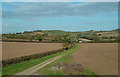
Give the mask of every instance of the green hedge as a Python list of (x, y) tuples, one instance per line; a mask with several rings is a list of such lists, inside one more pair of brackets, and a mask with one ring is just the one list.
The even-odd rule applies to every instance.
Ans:
[(116, 40), (112, 41), (113, 40), (104, 41), (98, 40), (100, 41), (91, 41), (87, 43), (120, 43), (120, 40)]
[(59, 52), (63, 52), (65, 50), (63, 49), (58, 49), (60, 50), (56, 50), (42, 53), (31, 55), (19, 57), (5, 60), (2, 61), (2, 66), (7, 66), (8, 65), (15, 64), (25, 61), (27, 61), (35, 59), (44, 57), (49, 55), (58, 53)]
[(64, 48), (64, 46), (63, 47), (63, 49), (55, 50), (42, 53), (30, 55), (24, 56), (19, 57), (5, 60), (2, 61), (2, 66), (7, 66), (8, 65), (15, 64), (25, 61), (29, 61), (35, 59), (41, 58), (47, 56), (61, 52), (64, 52), (62, 51), (70, 49), (75, 45), (72, 43), (67, 43), (63, 43), (63, 45), (65, 44), (66, 48)]

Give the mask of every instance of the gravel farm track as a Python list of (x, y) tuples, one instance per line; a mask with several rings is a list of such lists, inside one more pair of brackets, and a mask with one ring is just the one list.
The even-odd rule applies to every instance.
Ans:
[(101, 75), (118, 75), (118, 63), (119, 61), (120, 62), (119, 60), (118, 62), (118, 45), (117, 43), (82, 43), (80, 44), (81, 48), (72, 54), (71, 58), (73, 62), (80, 64), (85, 68), (86, 68), (94, 72), (96, 72), (96, 74)]
[(55, 57), (54, 57), (43, 62), (28, 69), (22, 72), (15, 74), (16, 75), (40, 75), (36, 73), (36, 71), (41, 69), (42, 68), (47, 65), (60, 58), (64, 56), (65, 55), (60, 55)]
[(62, 43), (30, 43), (16, 42), (2, 42), (2, 58), (3, 60), (17, 57), (29, 55), (40, 53), (49, 51), (61, 49), (62, 47)]

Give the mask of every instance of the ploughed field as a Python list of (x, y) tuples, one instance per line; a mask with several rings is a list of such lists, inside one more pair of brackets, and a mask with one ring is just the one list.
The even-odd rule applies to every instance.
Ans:
[(71, 58), (73, 61), (73, 62), (81, 64), (84, 68), (88, 69), (94, 72), (96, 72), (96, 74), (101, 75), (118, 75), (118, 44), (116, 43), (84, 43), (79, 45), (81, 46), (79, 50), (72, 54)]
[(2, 58), (3, 60), (8, 59), (9, 59), (22, 56), (30, 55), (40, 53), (46, 52), (54, 50), (57, 50), (63, 48), (62, 45), (62, 43), (30, 43), (16, 42), (2, 42)]

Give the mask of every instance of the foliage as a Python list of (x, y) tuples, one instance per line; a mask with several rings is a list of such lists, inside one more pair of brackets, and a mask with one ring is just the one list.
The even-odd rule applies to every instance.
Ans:
[(70, 43), (74, 43), (77, 42), (77, 36), (76, 35), (71, 33), (72, 34), (68, 33), (64, 35), (64, 42)]
[(50, 52), (49, 50), (49, 52), (45, 52), (43, 53), (37, 54), (26, 56), (24, 56), (12, 59), (4, 60), (2, 62), (2, 66), (5, 66), (18, 63), (25, 61), (29, 61), (35, 59), (44, 57), (50, 55), (55, 54), (59, 52), (63, 52), (64, 49), (58, 49), (60, 50), (55, 50)]
[(69, 50), (62, 52), (50, 55), (40, 58), (27, 61), (24, 61), (20, 63), (14, 64), (7, 66), (9, 65), (2, 67), (2, 75), (5, 75), (3, 76), (8, 75), (12, 75), (22, 71), (31, 67), (45, 61), (56, 56), (68, 53), (68, 52), (73, 51), (76, 49), (76, 46), (74, 47)]
[(2, 74), (3, 76), (8, 75), (12, 75), (22, 71), (31, 67), (35, 65), (43, 62), (49, 59), (62, 54), (64, 52), (60, 52), (62, 53), (59, 53), (51, 55), (44, 57), (36, 59), (35, 59), (28, 61), (24, 61), (20, 63), (14, 64), (7, 66), (2, 67)]
[(43, 35), (36, 35), (35, 39), (40, 41), (43, 42), (41, 41), (45, 39)]
[(35, 30), (37, 31), (26, 31), (22, 33), (16, 33), (2, 34), (2, 38), (4, 41), (7, 40), (12, 39), (12, 41), (15, 41), (17, 39), (21, 40), (22, 38), (22, 41), (29, 40), (31, 42), (36, 41), (37, 43), (39, 39), (39, 42), (42, 42), (49, 43), (47, 42), (51, 43), (55, 42), (60, 43), (66, 42), (70, 43), (74, 43), (78, 42), (78, 38), (81, 38), (96, 41), (94, 42), (98, 42), (103, 39), (116, 39), (118, 38), (117, 33), (118, 35), (118, 30), (106, 31), (96, 31), (90, 30), (92, 31), (78, 32), (69, 32), (58, 30), (42, 30), (44, 31), (40, 30)]
[(72, 45), (71, 43), (63, 43), (62, 45), (64, 49), (68, 50), (69, 49), (73, 46)]
[(113, 36), (108, 36), (110, 37), (106, 36), (101, 37), (104, 39), (117, 39), (117, 37)]
[(120, 40), (110, 40), (106, 41), (108, 40), (104, 41), (101, 40), (97, 41), (91, 41), (88, 43), (119, 43), (120, 41)]
[(51, 34), (62, 35), (68, 33), (66, 31), (58, 30), (45, 30), (44, 32), (50, 33)]

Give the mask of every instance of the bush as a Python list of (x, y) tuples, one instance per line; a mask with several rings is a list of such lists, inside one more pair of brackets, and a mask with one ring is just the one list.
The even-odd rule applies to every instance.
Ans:
[(65, 50), (67, 50), (73, 47), (73, 44), (71, 43), (63, 43), (62, 45)]
[(87, 43), (119, 43), (120, 41), (120, 40), (112, 40), (104, 41), (101, 40), (97, 41), (91, 41)]

